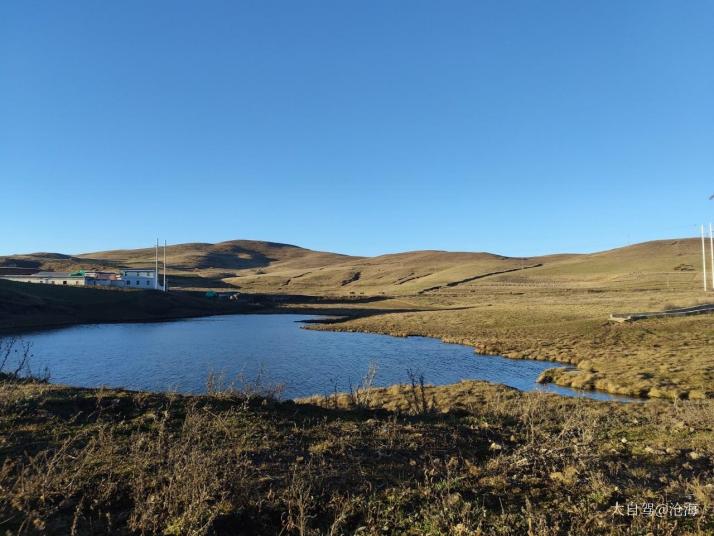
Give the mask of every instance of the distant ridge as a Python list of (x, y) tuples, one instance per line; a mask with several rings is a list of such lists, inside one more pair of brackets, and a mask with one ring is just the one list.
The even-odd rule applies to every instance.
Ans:
[[(374, 257), (361, 257), (311, 250), (292, 244), (254, 240), (234, 240), (215, 243), (196, 242), (172, 245), (166, 249), (169, 272), (176, 286), (191, 288), (233, 288), (243, 292), (370, 294), (412, 294), (466, 290), (472, 285), (493, 284), (507, 285), (511, 281), (527, 282), (531, 285), (597, 286), (602, 285), (657, 285), (660, 278), (667, 277), (667, 284), (686, 284), (700, 269), (699, 241), (693, 238), (652, 241), (589, 254), (558, 254), (527, 258), (511, 257), (485, 252), (455, 252), (428, 250), (387, 254)], [(33, 267), (42, 270), (70, 271), (81, 268), (98, 269), (114, 269), (143, 266), (154, 262), (154, 247), (137, 249), (123, 249), (72, 255), (57, 253), (37, 253), (0, 257), (0, 266)]]

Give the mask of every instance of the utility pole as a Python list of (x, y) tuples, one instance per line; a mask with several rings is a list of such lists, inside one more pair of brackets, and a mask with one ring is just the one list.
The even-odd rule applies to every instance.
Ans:
[(705, 237), (704, 226), (702, 223), (701, 228), (701, 237), (703, 270), (703, 286), (705, 293), (707, 290), (707, 286), (706, 263), (706, 258), (705, 241)]
[(157, 237), (156, 241), (155, 252), (155, 274), (154, 289), (157, 290), (158, 288), (158, 254), (159, 240)]
[(714, 232), (713, 228), (712, 223), (709, 224), (710, 242), (710, 270), (712, 279), (712, 283), (711, 288), (714, 289)]
[(165, 239), (164, 248), (164, 257), (163, 259), (164, 263), (163, 284), (163, 291), (167, 293), (166, 278), (167, 267), (166, 258), (166, 241)]

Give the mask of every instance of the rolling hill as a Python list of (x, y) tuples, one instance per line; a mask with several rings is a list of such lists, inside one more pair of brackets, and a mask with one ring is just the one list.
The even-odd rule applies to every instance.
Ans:
[[(564, 254), (527, 258), (509, 257), (482, 252), (417, 251), (369, 257), (358, 257), (311, 250), (288, 244), (247, 240), (238, 240), (216, 243), (189, 243), (170, 246), (166, 250), (170, 279), (174, 287), (195, 288), (233, 288), (246, 292), (297, 294), (301, 293), (347, 295), (412, 295), (428, 293), (460, 292), (484, 285), (525, 285), (530, 287), (549, 286), (592, 288), (602, 287), (627, 288), (691, 287), (701, 275), (699, 241), (692, 238), (653, 241), (591, 254)], [(43, 270), (108, 269), (149, 266), (154, 263), (154, 248), (118, 250), (72, 255), (56, 253), (38, 253), (0, 257), (0, 266), (36, 267)]]
[(566, 257), (520, 274), (510, 274), (494, 278), (494, 282), (518, 284), (527, 284), (531, 286), (555, 286), (573, 288), (600, 288), (624, 290), (685, 289), (698, 289), (701, 281), (701, 245), (698, 239), (688, 238), (651, 241), (591, 254)]

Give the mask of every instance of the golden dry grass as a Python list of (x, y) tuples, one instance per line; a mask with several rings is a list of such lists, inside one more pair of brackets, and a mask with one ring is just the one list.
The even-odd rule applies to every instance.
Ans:
[[(0, 381), (0, 525), (4, 534), (189, 534), (287, 534), (533, 535), (651, 534), (704, 536), (714, 530), (713, 448), (714, 416), (712, 401), (650, 402), (639, 404), (614, 404), (517, 391), (477, 382), (425, 389), (426, 411), (413, 407), (410, 387), (372, 390), (355, 408), (347, 397), (327, 398), (293, 404), (229, 393), (206, 396), (181, 396)], [(697, 504), (697, 515), (629, 516), (617, 514), (616, 507), (629, 504)]]
[(316, 329), (376, 332), (401, 336), (410, 335), (428, 336), (472, 346), (477, 352), (514, 358), (527, 358), (556, 361), (575, 365), (578, 370), (553, 372), (547, 378), (559, 384), (588, 389), (599, 389), (614, 393), (641, 396), (678, 398), (714, 397), (714, 356), (711, 350), (714, 339), (714, 318), (710, 315), (676, 318), (654, 319), (622, 324), (607, 321), (609, 313), (622, 307), (635, 310), (648, 307), (658, 310), (669, 299), (683, 304), (696, 298), (687, 292), (665, 297), (648, 292), (624, 295), (620, 293), (589, 293), (585, 291), (558, 292), (542, 290), (519, 294), (485, 288), (470, 296), (427, 296), (411, 299), (412, 306), (426, 310), (361, 317), (334, 324), (310, 327)]

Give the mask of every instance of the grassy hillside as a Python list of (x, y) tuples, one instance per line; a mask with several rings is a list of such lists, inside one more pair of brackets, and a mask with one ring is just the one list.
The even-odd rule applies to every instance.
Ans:
[(181, 292), (164, 293), (155, 291), (116, 291), (96, 289), (20, 283), (0, 280), (0, 331), (86, 322), (146, 321), (221, 313), (238, 309), (232, 305)]
[(695, 290), (701, 283), (701, 252), (699, 240), (691, 238), (653, 241), (586, 255), (580, 255), (562, 259), (557, 262), (546, 263), (543, 267), (520, 274), (499, 277), (495, 281), (588, 288), (633, 289), (658, 289), (662, 290), (683, 289)]
[[(245, 240), (234, 240), (215, 244), (205, 243), (191, 243), (168, 246), (166, 251), (169, 277), (175, 285), (203, 288), (211, 288), (224, 285), (220, 279), (234, 276), (240, 273), (255, 273), (272, 266), (281, 269), (297, 269), (321, 267), (354, 258), (343, 255), (314, 251), (287, 244)], [(59, 271), (83, 269), (103, 269), (116, 270), (122, 268), (153, 267), (155, 260), (155, 248), (144, 248), (131, 250), (118, 250), (72, 255), (53, 253), (37, 253), (0, 257), (0, 267), (13, 265)], [(160, 249), (160, 261), (163, 262), (163, 249)]]
[[(205, 243), (191, 243), (167, 246), (167, 261), (173, 270), (239, 270), (264, 268), (274, 264), (301, 266), (324, 265), (347, 258), (346, 256), (330, 253), (317, 252), (293, 245), (269, 242), (245, 240), (235, 240), (215, 244)], [(115, 265), (130, 266), (152, 266), (154, 262), (155, 248), (146, 248), (133, 250), (118, 250), (77, 255), (79, 259), (102, 262), (109, 261)], [(159, 253), (163, 256), (163, 248)]]
[(626, 290), (631, 289), (696, 290), (701, 279), (700, 245), (698, 239), (671, 239), (644, 243), (592, 254), (564, 254), (528, 258), (506, 257), (488, 253), (458, 253), (435, 251), (412, 252), (359, 259), (349, 258), (313, 268), (277, 262), (258, 270), (241, 270), (233, 277), (225, 277), (223, 281), (247, 291), (288, 293), (357, 294), (371, 295), (380, 294), (403, 296), (424, 293), (467, 293), (475, 289), (486, 287), (524, 286), (528, 288), (598, 288)]
[[(699, 243), (697, 239), (674, 239), (643, 243), (608, 251), (582, 255), (563, 254), (529, 258), (516, 258), (487, 253), (466, 253), (435, 251), (417, 251), (366, 258), (314, 251), (287, 244), (242, 240), (217, 243), (191, 243), (168, 246), (169, 279), (177, 286), (192, 288), (235, 288), (250, 292), (347, 295), (413, 295), (425, 292), (463, 290), (493, 284), (547, 287), (685, 289), (695, 287), (700, 273)], [(117, 268), (152, 266), (154, 262), (154, 248), (89, 253), (73, 256), (54, 253), (41, 253), (0, 257), (0, 266), (12, 264), (55, 270), (74, 270), (80, 268)]]
[(339, 294), (378, 294), (407, 295), (475, 276), (506, 270), (515, 269), (541, 262), (541, 259), (516, 259), (485, 253), (457, 253), (434, 251), (419, 251), (360, 259), (349, 259), (313, 269), (298, 268), (277, 263), (260, 274), (246, 272), (225, 281), (244, 289), (256, 291), (305, 292)]

